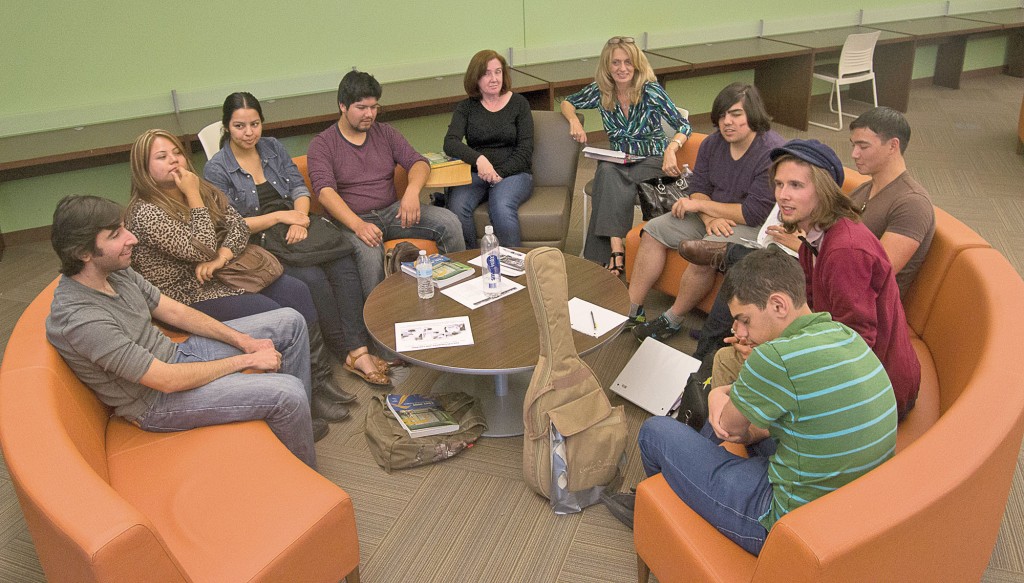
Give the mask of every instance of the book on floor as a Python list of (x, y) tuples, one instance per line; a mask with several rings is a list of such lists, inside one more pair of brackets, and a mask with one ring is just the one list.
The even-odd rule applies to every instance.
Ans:
[(403, 395), (399, 394), (387, 394), (387, 400), (388, 406), (398, 421), (412, 438), (457, 432), (459, 428), (458, 422), (441, 406), (439, 402), (427, 396), (420, 394)]
[[(432, 254), (428, 256), (433, 266), (433, 280), (439, 289), (471, 277), (476, 271), (470, 266), (460, 262), (453, 261), (446, 256), (438, 254)], [(402, 271), (411, 276), (416, 277), (415, 262), (402, 262), (401, 267)]]

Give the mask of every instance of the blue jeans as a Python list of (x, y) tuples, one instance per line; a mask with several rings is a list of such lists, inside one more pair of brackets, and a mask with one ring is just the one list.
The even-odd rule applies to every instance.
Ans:
[[(421, 205), (420, 222), (416, 225), (403, 228), (397, 216), (401, 202), (397, 201), (384, 208), (360, 214), (360, 218), (375, 225), (382, 231), (384, 240), (407, 238), (429, 239), (436, 242), (440, 252), (444, 254), (465, 250), (461, 226), (457, 217), (449, 210), (431, 205)], [(369, 247), (350, 230), (343, 227), (341, 232), (352, 244), (362, 286), (364, 299), (368, 296), (375, 286), (384, 279), (384, 253), (383, 246)]]
[(348, 352), (368, 345), (368, 334), (363, 317), (363, 301), (361, 281), (354, 256), (348, 255), (341, 258), (318, 265), (306, 267), (284, 266), (287, 274), (305, 283), (308, 287), (319, 318), (320, 328), (325, 342), (332, 351), (344, 358)]
[(772, 497), (772, 488), (768, 478), (768, 458), (775, 450), (775, 443), (770, 438), (748, 447), (751, 458), (739, 457), (719, 446), (721, 442), (707, 423), (700, 433), (670, 417), (656, 416), (647, 420), (641, 427), (638, 439), (643, 466), (648, 477), (661, 472), (675, 493), (692, 509), (724, 535), (752, 554), (758, 555), (768, 533), (758, 520), (768, 513)]
[(522, 173), (511, 175), (492, 185), (479, 177), (477, 173), (473, 171), (471, 184), (452, 188), (448, 196), (448, 207), (459, 219), (466, 248), (471, 249), (477, 246), (477, 234), (473, 216), (475, 210), (484, 201), (488, 201), (488, 213), (496, 235), (500, 244), (509, 247), (521, 247), (521, 234), (518, 209), (532, 194), (533, 181), (532, 174)]
[[(232, 373), (193, 389), (171, 393), (161, 393), (151, 408), (136, 421), (142, 430), (156, 432), (171, 432), (234, 422), (263, 419), (284, 445), (303, 462), (316, 470), (316, 461), (309, 403), (311, 394), (308, 337), (304, 319), (294, 309), (280, 309), (226, 322), (228, 326), (258, 339), (270, 338), (283, 357), (279, 373), (250, 374)], [(193, 335), (178, 346), (177, 363), (214, 361), (241, 354), (237, 348), (211, 339)]]

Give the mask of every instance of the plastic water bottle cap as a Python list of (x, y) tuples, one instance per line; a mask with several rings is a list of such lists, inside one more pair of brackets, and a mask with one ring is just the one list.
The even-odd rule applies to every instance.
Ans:
[(485, 228), (485, 233), (486, 235), (493, 234), (493, 226), (491, 225), (487, 225)]
[(426, 255), (426, 251), (421, 249), (419, 252), (420, 257), (421, 256), (425, 256)]

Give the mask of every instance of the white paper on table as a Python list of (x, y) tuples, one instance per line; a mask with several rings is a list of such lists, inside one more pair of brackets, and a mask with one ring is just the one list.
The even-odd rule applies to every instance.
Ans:
[(595, 337), (599, 337), (610, 331), (625, 321), (627, 317), (574, 296), (568, 303), (571, 328), (579, 332)]
[(525, 286), (505, 277), (501, 278), (498, 294), (494, 297), (488, 297), (483, 290), (483, 277), (477, 277), (441, 290), (441, 293), (464, 305), (472, 310), (480, 307), (524, 289)]
[[(515, 277), (525, 275), (525, 258), (526, 254), (509, 248), (499, 247), (500, 259), (500, 266), (501, 274)], [(482, 257), (479, 255), (467, 262), (471, 264), (482, 268)]]
[(465, 316), (409, 322), (400, 322), (395, 324), (396, 351), (400, 352), (444, 347), (470, 345), (474, 344), (469, 318)]

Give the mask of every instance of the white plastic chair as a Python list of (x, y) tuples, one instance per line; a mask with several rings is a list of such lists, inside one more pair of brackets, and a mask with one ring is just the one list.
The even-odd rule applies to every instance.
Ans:
[[(810, 121), (811, 125), (839, 131), (843, 130), (843, 116), (856, 117), (855, 115), (842, 113), (841, 86), (871, 80), (873, 103), (877, 108), (877, 94), (873, 64), (873, 54), (880, 31), (870, 33), (849, 35), (843, 46), (838, 64), (817, 65), (812, 77), (831, 83), (829, 102), (830, 111), (838, 114), (838, 127)], [(832, 94), (836, 95), (836, 108), (832, 107)]]
[(205, 127), (198, 132), (197, 136), (203, 147), (208, 160), (212, 158), (220, 149), (220, 139), (223, 127), (222, 122), (218, 121)]
[[(584, 194), (582, 198), (583, 205), (582, 238), (583, 244), (579, 256), (583, 257), (583, 252), (585, 248), (588, 225), (587, 209), (588, 205), (588, 199), (592, 194), (593, 179), (584, 186)], [(662, 124), (663, 131), (670, 138), (675, 135), (676, 130), (669, 125), (667, 121), (663, 117)], [(683, 118), (689, 120), (689, 110), (677, 106), (677, 110), (679, 111)]]

